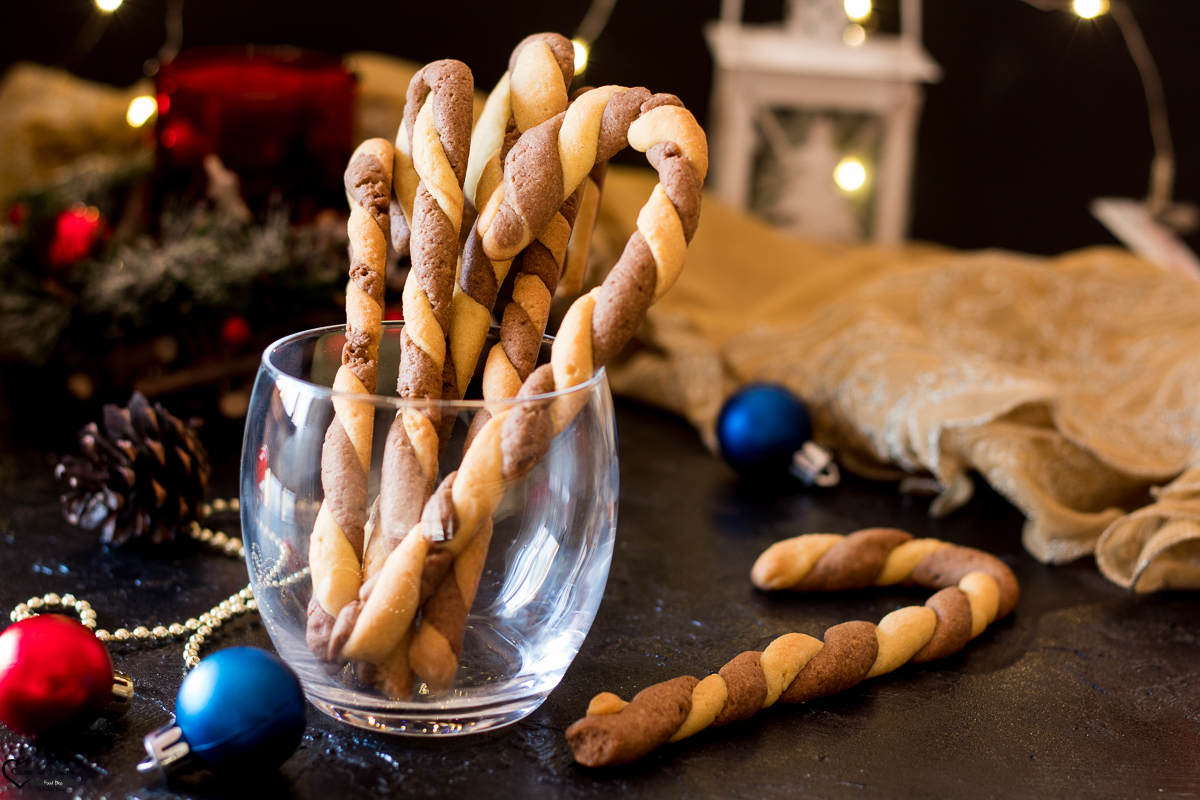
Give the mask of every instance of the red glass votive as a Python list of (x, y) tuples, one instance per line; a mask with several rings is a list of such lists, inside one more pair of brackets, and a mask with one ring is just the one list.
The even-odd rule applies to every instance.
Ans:
[(272, 194), (279, 194), (300, 220), (310, 218), (319, 208), (344, 205), (343, 172), (353, 148), (354, 79), (333, 56), (297, 49), (247, 47), (186, 51), (161, 69), (157, 76), (159, 185), (162, 193), (199, 197), (207, 184), (202, 159), (214, 152), (228, 168), (239, 174), (243, 198), (252, 209), (258, 210)]

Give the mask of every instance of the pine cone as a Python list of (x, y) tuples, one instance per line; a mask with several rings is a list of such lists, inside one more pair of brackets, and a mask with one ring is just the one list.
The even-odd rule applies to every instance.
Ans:
[(155, 544), (172, 538), (197, 518), (207, 490), (210, 468), (207, 452), (198, 437), (199, 421), (181, 422), (157, 402), (152, 409), (144, 395), (135, 391), (126, 409), (106, 404), (103, 409), (103, 430), (91, 421), (79, 433), (81, 456), (66, 455), (57, 466), (54, 474), (67, 485), (61, 500), (67, 521), (90, 530), (100, 528), (103, 542), (120, 544), (132, 539), (148, 535)]

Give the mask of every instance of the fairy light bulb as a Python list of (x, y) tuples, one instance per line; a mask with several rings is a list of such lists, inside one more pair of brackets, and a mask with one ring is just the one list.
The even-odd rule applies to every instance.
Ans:
[(155, 115), (157, 111), (157, 104), (155, 98), (150, 96), (141, 96), (133, 98), (130, 103), (127, 111), (126, 118), (129, 125), (133, 127), (141, 127)]
[(852, 21), (861, 23), (869, 18), (872, 12), (872, 5), (871, 0), (844, 0), (844, 8), (846, 16)]
[(122, 5), (123, 0), (95, 0), (97, 6), (102, 12), (111, 13)]
[(834, 180), (837, 186), (844, 191), (851, 192), (858, 190), (865, 184), (867, 175), (865, 166), (859, 159), (852, 157), (846, 157), (838, 164), (834, 171)]
[(574, 70), (576, 74), (582, 73), (587, 67), (589, 52), (588, 44), (580, 38), (571, 40), (574, 50)]
[(1107, 12), (1109, 4), (1107, 0), (1073, 0), (1072, 8), (1075, 13), (1082, 18), (1091, 19), (1099, 16)]
[(866, 31), (864, 27), (856, 23), (851, 23), (846, 25), (843, 31), (843, 40), (848, 46), (855, 47), (861, 46), (866, 40)]

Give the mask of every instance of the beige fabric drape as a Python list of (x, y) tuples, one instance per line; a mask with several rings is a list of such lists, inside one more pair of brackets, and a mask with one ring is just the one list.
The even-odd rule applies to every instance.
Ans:
[[(712, 447), (714, 420), (728, 392), (749, 381), (764, 380), (785, 384), (802, 396), (812, 410), (817, 440), (835, 449), (845, 468), (872, 477), (932, 476), (940, 490), (930, 512), (948, 514), (971, 499), (973, 469), (1025, 513), (1024, 544), (1043, 562), (1065, 562), (1094, 552), (1107, 578), (1140, 591), (1200, 587), (1200, 465), (1170, 484), (1200, 459), (1200, 285), (1174, 277), (1116, 248), (1095, 248), (1048, 259), (995, 251), (964, 253), (926, 245), (889, 248), (795, 240), (706, 195), (701, 224), (679, 283), (651, 312), (641, 338), (647, 347), (609, 371), (615, 390), (676, 411), (694, 423)], [(596, 243), (596, 262), (612, 264), (655, 180), (640, 171), (614, 169), (608, 177)]]

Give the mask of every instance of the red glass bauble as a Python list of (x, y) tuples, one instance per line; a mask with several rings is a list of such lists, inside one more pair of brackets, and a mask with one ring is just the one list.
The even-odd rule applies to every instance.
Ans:
[(235, 347), (249, 342), (253, 335), (253, 330), (247, 319), (240, 315), (232, 315), (225, 319), (221, 327), (221, 337), (224, 342)]
[(111, 660), (105, 646), (83, 625), (65, 617), (43, 614), (11, 625), (0, 636), (0, 721), (19, 734), (32, 735), (76, 721), (89, 721), (105, 709), (112, 699), (114, 679)]
[(104, 232), (104, 220), (96, 207), (77, 204), (71, 208), (63, 211), (56, 218), (54, 237), (50, 244), (48, 254), (51, 265), (56, 268), (64, 268), (91, 254)]
[(14, 227), (20, 228), (29, 216), (30, 212), (28, 203), (15, 203), (9, 206), (7, 213), (9, 222)]

